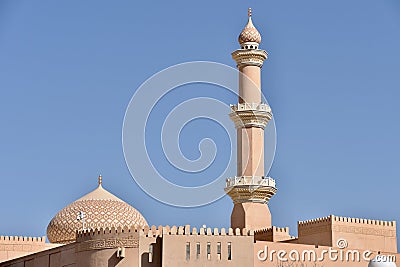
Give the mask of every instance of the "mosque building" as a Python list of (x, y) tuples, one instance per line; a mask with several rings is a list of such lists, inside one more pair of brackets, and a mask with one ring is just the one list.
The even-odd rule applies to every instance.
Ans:
[(348, 267), (377, 266), (395, 266), (397, 256), (396, 222), (343, 217), (331, 215), (323, 218), (298, 222), (298, 237), (291, 236), (288, 227), (282, 228), (273, 225), (267, 202), (277, 193), (275, 180), (264, 175), (264, 128), (272, 118), (271, 107), (262, 102), (261, 85), (261, 68), (268, 56), (267, 52), (259, 48), (261, 41), (261, 35), (253, 24), (251, 10), (249, 9), (248, 21), (238, 38), (240, 48), (231, 54), (239, 70), (239, 98), (237, 104), (231, 106), (230, 117), (234, 123), (237, 131), (237, 176), (227, 179), (225, 191), (233, 201), (230, 228), (196, 228), (188, 226), (151, 226), (139, 211), (103, 188), (101, 175), (96, 189), (60, 210), (49, 223), (47, 229), (48, 244), (45, 237), (34, 238), (6, 236), (0, 236), (0, 267), (59, 267), (72, 266), (83, 267), (138, 266), (143, 267), (202, 266), (238, 266), (242, 267), (283, 266), (344, 266)]

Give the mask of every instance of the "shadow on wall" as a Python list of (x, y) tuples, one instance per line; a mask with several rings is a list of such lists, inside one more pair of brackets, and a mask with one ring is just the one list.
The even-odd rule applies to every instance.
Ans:
[(116, 252), (109, 258), (108, 263), (108, 267), (113, 267), (117, 266), (117, 265), (122, 259), (117, 257), (117, 252)]
[(141, 266), (144, 267), (161, 267), (161, 263), (162, 253), (161, 238), (157, 236), (156, 243), (151, 243), (149, 246), (149, 252), (143, 253), (141, 255)]

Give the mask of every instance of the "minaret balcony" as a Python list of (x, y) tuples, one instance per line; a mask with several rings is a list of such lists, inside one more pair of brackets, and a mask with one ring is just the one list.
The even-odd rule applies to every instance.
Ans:
[(226, 180), (226, 186), (225, 191), (232, 199), (234, 203), (243, 203), (247, 202), (262, 203), (268, 203), (269, 199), (278, 191), (275, 184), (275, 180), (269, 177), (259, 176), (235, 176)]
[(267, 124), (272, 118), (272, 111), (268, 104), (261, 103), (240, 103), (236, 105), (231, 105), (231, 110), (230, 117), (233, 121), (235, 123), (235, 127), (238, 128), (256, 127), (264, 129)]
[(262, 186), (266, 186), (275, 187), (276, 185), (275, 181), (274, 179), (270, 177), (260, 176), (237, 176), (230, 178), (226, 179), (226, 188), (232, 187), (235, 186), (240, 186), (244, 185), (247, 186), (251, 185)]
[(232, 57), (236, 62), (238, 67), (245, 66), (257, 66), (261, 68), (264, 62), (268, 57), (268, 53), (264, 50), (256, 49), (249, 49), (251, 50), (244, 49), (240, 49), (238, 50), (237, 50), (232, 53)]

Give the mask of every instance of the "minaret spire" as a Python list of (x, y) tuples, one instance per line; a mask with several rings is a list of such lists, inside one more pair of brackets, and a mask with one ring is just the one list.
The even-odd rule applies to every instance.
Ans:
[(233, 200), (234, 206), (231, 217), (231, 228), (259, 229), (272, 227), (271, 215), (267, 204), (270, 198), (276, 193), (275, 180), (265, 176), (264, 169), (264, 129), (269, 121), (273, 118), (271, 109), (267, 104), (262, 102), (261, 83), (261, 68), (268, 55), (267, 51), (258, 49), (261, 39), (261, 35), (252, 23), (252, 13), (250, 7), (248, 13), (249, 20), (247, 24), (240, 34), (238, 40), (241, 48), (232, 53), (232, 57), (236, 61), (239, 72), (239, 104), (231, 106), (231, 111), (230, 116), (234, 123), (237, 130), (237, 142), (238, 146), (237, 163), (237, 176), (227, 179), (226, 192)]

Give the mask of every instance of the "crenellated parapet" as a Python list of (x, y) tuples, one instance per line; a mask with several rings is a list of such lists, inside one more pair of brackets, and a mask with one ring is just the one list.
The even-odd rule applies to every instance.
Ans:
[(298, 221), (298, 242), (304, 244), (323, 245), (328, 246), (332, 246), (332, 214), (330, 216), (303, 221)]
[(391, 221), (375, 220), (358, 218), (344, 217), (331, 215), (331, 220), (335, 222), (355, 223), (359, 224), (372, 225), (383, 226), (392, 227), (396, 227), (396, 221)]
[[(130, 228), (124, 227), (126, 228), (117, 227), (119, 228), (108, 228), (92, 229), (80, 231), (77, 232), (77, 238), (76, 242), (82, 242), (90, 240), (96, 240), (104, 238), (124, 237), (128, 236), (137, 235), (141, 237), (161, 237), (164, 235), (183, 235), (226, 236), (254, 236), (254, 230), (243, 229), (235, 228), (237, 229), (227, 228), (204, 228), (202, 227), (198, 228), (189, 226), (191, 225), (181, 226), (157, 226), (159, 227), (153, 226), (149, 227), (147, 226), (143, 228), (132, 227)], [(287, 229), (285, 228), (276, 228), (279, 229)]]
[(375, 220), (358, 218), (346, 217), (332, 215), (328, 215), (330, 216), (303, 221), (299, 221), (298, 224), (307, 227), (305, 226), (310, 226), (318, 224), (334, 222), (355, 223), (359, 224), (372, 225), (386, 226), (390, 227), (394, 227), (396, 226), (396, 222), (395, 221), (391, 221)]
[(358, 218), (354, 218), (331, 215), (326, 217), (303, 221), (298, 222), (298, 243), (308, 244), (323, 245), (337, 247), (340, 241), (341, 247), (344, 242), (348, 247), (361, 249), (364, 248), (372, 249), (376, 247), (379, 250), (390, 252), (391, 251), (397, 251), (396, 238), (396, 221), (391, 221), (375, 220)]
[(273, 227), (262, 229), (256, 230), (254, 234), (255, 240), (258, 241), (266, 241), (277, 242), (290, 240), (295, 238), (289, 235), (289, 227), (279, 228), (281, 227), (271, 226)]
[(246, 236), (254, 236), (254, 230), (241, 229), (209, 228), (199, 228), (187, 226), (157, 226), (159, 227), (154, 226), (141, 228), (133, 227), (129, 228), (127, 227), (91, 229), (87, 230), (79, 231), (76, 234), (77, 250), (81, 251), (121, 247), (130, 248), (137, 248), (139, 245), (139, 238), (150, 238), (168, 236)]
[(272, 226), (274, 227), (268, 228), (257, 230), (253, 233), (255, 233), (255, 235), (261, 234), (265, 234), (277, 232), (287, 234), (289, 234), (289, 227), (279, 228), (281, 227)]
[(0, 236), (0, 262), (27, 255), (56, 247), (60, 245), (46, 243), (46, 237), (37, 237), (15, 236)]
[(389, 221), (365, 219), (334, 216), (331, 216), (332, 224), (332, 240), (333, 246), (337, 246), (341, 240), (346, 240), (346, 246), (354, 248), (373, 249), (388, 252), (397, 252), (396, 225), (396, 221)]
[(332, 227), (332, 221), (333, 215), (330, 215), (330, 216), (303, 221), (298, 221), (298, 226), (299, 236), (302, 235), (306, 235), (320, 232), (331, 231)]
[(223, 228), (202, 228), (204, 227), (199, 228), (193, 227), (193, 228), (188, 225), (184, 226), (178, 226), (180, 227), (174, 226), (170, 227), (170, 226), (163, 227), (163, 235), (189, 235), (196, 236), (194, 235), (203, 236), (251, 236), (255, 235), (253, 230), (249, 230), (245, 228), (241, 229), (237, 228), (236, 229), (228, 228), (229, 229)]
[(34, 237), (16, 236), (0, 236), (0, 243), (26, 243), (24, 244), (39, 243), (44, 244), (46, 240), (46, 237)]
[(325, 217), (319, 218), (303, 221), (299, 221), (298, 224), (302, 226), (309, 226), (324, 223), (330, 223), (332, 221), (332, 217), (336, 217), (332, 215), (330, 215)]
[(361, 227), (368, 227), (375, 226), (382, 227), (390, 229), (391, 228), (395, 230), (396, 226), (396, 221), (390, 221), (376, 220), (357, 218), (345, 217), (330, 215), (330, 216), (303, 221), (299, 221), (298, 224), (299, 229), (318, 229), (318, 227), (322, 227), (327, 228), (324, 226), (332, 226), (328, 229), (332, 229), (333, 225), (340, 225), (353, 224), (358, 225)]
[[(219, 266), (251, 266), (252, 256), (249, 257), (249, 252), (253, 251), (254, 237), (254, 231), (245, 228), (243, 229), (201, 227), (198, 228), (187, 225), (185, 226), (167, 226), (163, 227), (162, 245), (162, 251), (163, 255), (173, 255), (174, 259), (174, 266), (204, 266), (206, 265)], [(239, 265), (231, 261), (234, 259), (245, 259), (249, 259), (249, 262), (240, 262)], [(154, 241), (151, 246), (155, 246)]]
[(114, 228), (116, 227), (106, 228), (92, 229), (77, 231), (77, 242), (80, 242), (93, 239), (104, 238), (118, 236), (127, 236), (135, 234), (146, 237), (154, 237), (162, 235), (162, 226), (155, 227), (154, 225), (150, 227), (149, 226), (141, 227), (135, 227), (133, 226), (129, 228), (127, 227), (121, 228), (123, 227)]

